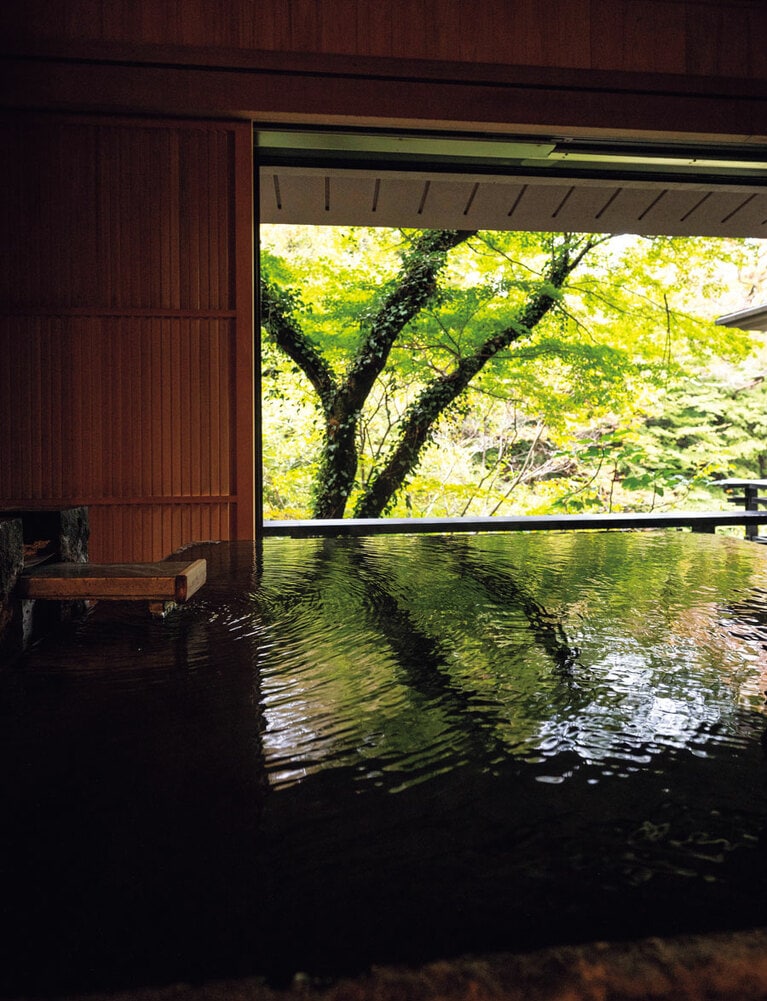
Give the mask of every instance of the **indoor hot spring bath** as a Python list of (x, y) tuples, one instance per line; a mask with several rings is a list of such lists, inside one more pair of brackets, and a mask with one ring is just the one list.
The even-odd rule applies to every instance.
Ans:
[[(758, 997), (767, 987), (767, 797), (765, 690), (767, 686), (767, 547), (731, 538), (674, 532), (586, 532), (408, 536), (195, 544), (183, 556), (208, 560), (208, 582), (190, 603), (158, 622), (137, 605), (102, 602), (81, 622), (39, 644), (0, 674), (2, 726), (3, 995), (13, 997), (149, 991), (184, 982), (190, 997), (272, 997), (301, 992), (335, 998)], [(616, 956), (629, 960), (638, 994), (621, 993), (611, 980)], [(686, 993), (662, 993), (679, 961)], [(729, 952), (736, 989), (715, 980)], [(642, 961), (651, 963), (653, 994), (642, 987)]]

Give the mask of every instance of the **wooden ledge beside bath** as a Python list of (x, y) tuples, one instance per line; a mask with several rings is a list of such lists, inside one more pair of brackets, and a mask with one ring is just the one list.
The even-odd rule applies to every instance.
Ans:
[(17, 584), (17, 594), (26, 599), (65, 600), (92, 600), (149, 601), (152, 613), (162, 612), (170, 604), (185, 603), (206, 582), (207, 560), (199, 559), (191, 562), (174, 562), (166, 561), (154, 563), (126, 564), (57, 563), (38, 566), (22, 572)]

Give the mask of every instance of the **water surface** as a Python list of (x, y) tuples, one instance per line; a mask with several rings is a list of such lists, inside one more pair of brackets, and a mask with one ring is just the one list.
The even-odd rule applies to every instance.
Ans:
[(745, 927), (767, 921), (765, 707), (767, 672), (767, 549), (739, 540), (672, 532), (395, 537), (209, 544), (185, 550), (209, 560), (209, 582), (190, 604), (159, 624), (131, 606), (101, 605), (84, 623), (0, 674), (2, 733), (4, 907), (13, 920), (5, 976), (9, 990), (30, 993), (256, 974), (281, 983), (299, 971), (331, 977), (387, 962), (413, 963), (470, 952), (527, 949), (557, 943)]

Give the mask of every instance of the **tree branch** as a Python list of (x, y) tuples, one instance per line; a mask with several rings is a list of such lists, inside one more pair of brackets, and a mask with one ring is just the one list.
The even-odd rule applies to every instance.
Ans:
[[(371, 479), (366, 490), (356, 505), (355, 517), (378, 517), (384, 512), (394, 496), (416, 467), (422, 450), (441, 415), (467, 388), (473, 379), (498, 352), (531, 333), (535, 327), (560, 299), (560, 291), (570, 274), (597, 241), (586, 240), (582, 243), (566, 236), (552, 247), (552, 255), (541, 285), (529, 298), (515, 322), (485, 340), (476, 352), (461, 359), (452, 372), (434, 380), (422, 391), (405, 416), (399, 438), (383, 467)], [(570, 254), (575, 247), (575, 255)]]
[(308, 378), (317, 393), (326, 415), (338, 388), (332, 368), (313, 342), (306, 336), (292, 312), (293, 303), (290, 293), (278, 290), (269, 281), (262, 277), (260, 284), (260, 295), (261, 317), (264, 328), (277, 346), (295, 362)]
[(393, 345), (404, 327), (428, 302), (437, 290), (437, 277), (445, 264), (447, 251), (468, 239), (473, 231), (424, 231), (419, 233), (403, 262), (402, 270), (394, 287), (384, 298), (363, 339), (341, 384), (333, 384), (333, 392), (323, 400), (326, 420), (326, 436), (316, 483), (313, 512), (316, 518), (338, 518), (343, 516), (347, 500), (354, 485), (358, 464), (356, 440), (360, 414), (376, 380), (384, 369)]
[(441, 230), (429, 230), (419, 233), (403, 261), (403, 267), (392, 290), (384, 299), (359, 347), (344, 379), (342, 392), (347, 396), (347, 409), (358, 410), (364, 403), (374, 382), (386, 365), (391, 349), (406, 324), (423, 309), (437, 291), (437, 276), (446, 263), (447, 252), (473, 235), (477, 231)]

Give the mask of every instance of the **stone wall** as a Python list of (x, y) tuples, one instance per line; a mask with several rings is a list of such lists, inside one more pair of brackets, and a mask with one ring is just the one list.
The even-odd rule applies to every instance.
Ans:
[(17, 579), (23, 568), (24, 560), (23, 530), (21, 517), (0, 517), (0, 663), (6, 657), (17, 651), (18, 641), (21, 634), (21, 602), (13, 600), (12, 595)]
[(25, 567), (45, 562), (88, 562), (89, 523), (87, 507), (74, 507), (60, 510), (18, 511), (0, 514), (0, 665), (11, 663), (31, 642), (86, 609), (83, 602), (28, 601), (19, 599), (15, 593), (16, 583)]

